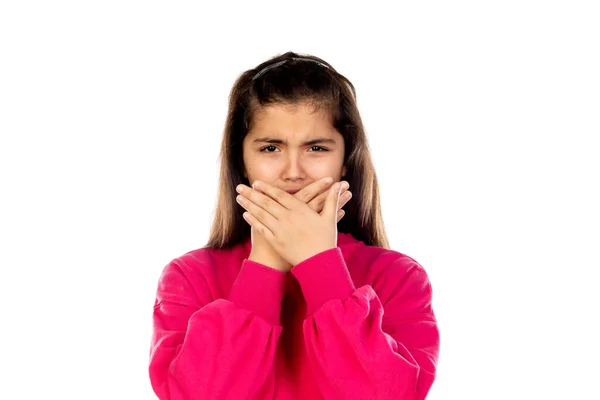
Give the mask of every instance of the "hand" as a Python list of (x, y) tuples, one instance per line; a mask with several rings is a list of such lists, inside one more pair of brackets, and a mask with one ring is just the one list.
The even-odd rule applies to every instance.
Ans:
[(250, 260), (283, 272), (289, 272), (292, 267), (290, 264), (280, 257), (278, 253), (274, 250), (265, 238), (264, 235), (258, 232), (256, 228), (251, 227), (251, 239), (252, 247), (248, 259)]
[[(322, 210), (327, 196), (327, 191), (332, 185), (331, 178), (324, 178), (305, 187), (293, 195), (298, 199), (308, 204), (309, 207), (314, 211), (320, 214)], [(348, 190), (349, 184), (345, 181), (339, 181), (342, 185), (338, 207), (337, 218), (337, 223), (341, 220), (346, 212), (342, 209), (352, 197), (352, 193)]]
[(291, 265), (295, 265), (319, 253), (337, 246), (337, 215), (340, 190), (340, 184), (336, 183), (328, 192), (321, 213), (316, 212), (305, 203), (288, 193), (263, 182), (256, 181), (253, 189), (243, 185), (238, 185), (240, 194), (236, 199), (248, 212), (243, 214), (250, 226), (260, 232), (271, 246), (281, 257)]
[[(282, 259), (266, 240), (262, 234), (253, 227), (251, 227), (251, 237), (252, 249), (248, 259), (287, 273), (293, 266)], [(327, 195), (327, 191), (333, 183), (331, 178), (325, 178), (308, 185), (293, 195), (298, 199), (308, 204), (311, 209), (318, 213), (321, 213)], [(342, 207), (351, 199), (352, 194), (348, 189), (349, 186), (347, 182), (341, 180), (342, 186), (342, 190), (338, 206), (337, 223), (341, 220), (345, 213)]]

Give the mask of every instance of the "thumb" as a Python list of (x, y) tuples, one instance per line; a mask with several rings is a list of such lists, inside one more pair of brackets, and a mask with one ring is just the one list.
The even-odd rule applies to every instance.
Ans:
[(341, 190), (341, 183), (337, 182), (339, 183), (334, 184), (331, 189), (329, 194), (327, 200), (324, 210), (328, 218), (337, 219), (337, 215), (339, 199)]

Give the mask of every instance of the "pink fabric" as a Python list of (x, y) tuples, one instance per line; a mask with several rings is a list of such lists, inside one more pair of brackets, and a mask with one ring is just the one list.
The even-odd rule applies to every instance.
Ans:
[(297, 265), (287, 274), (248, 260), (251, 244), (249, 240), (228, 250), (198, 249), (173, 260), (166, 267), (159, 281), (153, 319), (154, 324), (149, 371), (153, 388), (160, 400), (217, 399), (387, 399), (413, 400), (425, 398), (434, 380), (439, 347), (439, 333), (431, 305), (432, 291), (426, 272), (415, 260), (398, 252), (366, 245), (349, 234), (338, 233), (338, 247), (319, 253)]

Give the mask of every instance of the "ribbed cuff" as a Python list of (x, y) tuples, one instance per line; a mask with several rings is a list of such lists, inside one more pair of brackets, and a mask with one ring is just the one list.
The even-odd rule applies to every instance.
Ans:
[(345, 300), (354, 292), (355, 288), (340, 249), (336, 247), (317, 254), (312, 257), (301, 262), (291, 269), (291, 273), (295, 276), (301, 287), (307, 306), (307, 314), (312, 314), (326, 302), (335, 299)]
[(239, 306), (249, 310), (260, 316), (273, 325), (280, 325), (281, 304), (285, 291), (285, 285), (286, 273), (277, 270), (253, 261), (246, 259), (242, 262), (240, 271), (233, 285), (230, 293), (228, 299)]

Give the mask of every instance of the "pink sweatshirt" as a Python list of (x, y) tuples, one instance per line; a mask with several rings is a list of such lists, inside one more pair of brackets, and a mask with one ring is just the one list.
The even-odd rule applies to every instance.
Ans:
[(395, 251), (366, 245), (349, 234), (338, 233), (338, 247), (318, 254), (298, 264), (287, 274), (247, 259), (251, 249), (250, 239), (228, 250), (197, 249), (171, 261), (165, 268), (159, 281), (153, 319), (154, 325), (149, 370), (152, 387), (160, 400), (217, 399), (382, 399), (412, 400), (425, 398), (434, 380), (439, 347), (439, 333), (431, 304), (432, 292), (426, 272), (414, 259)]

